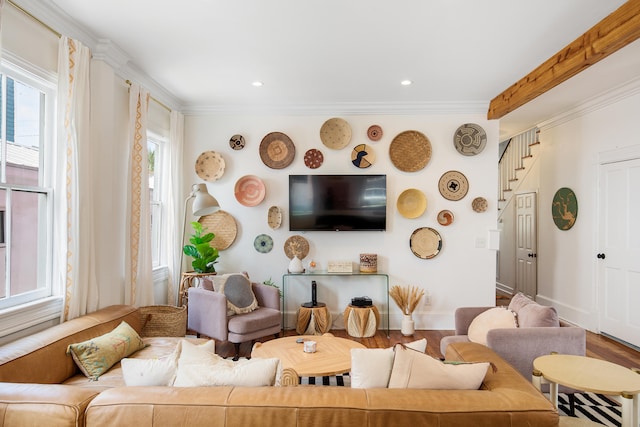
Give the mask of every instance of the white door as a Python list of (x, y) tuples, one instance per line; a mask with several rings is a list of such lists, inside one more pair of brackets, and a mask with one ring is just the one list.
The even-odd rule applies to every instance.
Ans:
[(595, 255), (598, 265), (598, 296), (600, 331), (636, 346), (640, 346), (640, 207), (640, 159), (636, 159), (600, 165), (599, 220), (599, 251)]
[(516, 194), (516, 291), (521, 292), (534, 300), (537, 293), (537, 239), (536, 216), (536, 193)]

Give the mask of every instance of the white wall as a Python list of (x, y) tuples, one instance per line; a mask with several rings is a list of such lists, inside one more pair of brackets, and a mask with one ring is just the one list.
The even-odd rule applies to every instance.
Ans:
[[(353, 136), (349, 146), (341, 150), (332, 150), (322, 144), (318, 131), (328, 116), (285, 116), (199, 115), (187, 116), (185, 122), (184, 179), (187, 192), (191, 183), (201, 182), (194, 170), (195, 160), (202, 151), (211, 150), (219, 152), (225, 160), (226, 170), (221, 179), (207, 184), (209, 191), (220, 202), (222, 209), (234, 216), (238, 225), (238, 235), (232, 246), (221, 253), (217, 271), (222, 272), (247, 271), (254, 280), (260, 282), (269, 278), (280, 284), (289, 262), (282, 248), (286, 239), (297, 233), (288, 231), (288, 174), (386, 174), (388, 187), (387, 232), (308, 232), (303, 235), (310, 245), (310, 252), (305, 261), (316, 260), (324, 270), (329, 260), (359, 261), (359, 253), (378, 253), (378, 271), (390, 274), (390, 285), (417, 285), (430, 294), (431, 304), (420, 306), (414, 315), (417, 329), (449, 329), (453, 327), (453, 310), (463, 305), (493, 305), (495, 301), (495, 251), (477, 247), (477, 239), (487, 241), (488, 230), (496, 228), (497, 145), (498, 135), (497, 121), (488, 122), (483, 115), (450, 115), (413, 116), (341, 116), (352, 126)], [(337, 320), (352, 296), (368, 295), (378, 302), (386, 300), (386, 292), (379, 292), (384, 283), (374, 278), (351, 278), (347, 280), (317, 278), (319, 299), (328, 303)], [(405, 130), (417, 130), (429, 137), (433, 150), (432, 159), (423, 170), (415, 173), (402, 172), (393, 166), (388, 155), (389, 146), (394, 136)], [(265, 135), (274, 131), (285, 132), (293, 141), (296, 148), (295, 159), (289, 167), (279, 170), (271, 169), (262, 163), (259, 154), (260, 142)], [(468, 122), (480, 124), (488, 134), (488, 145), (480, 155), (467, 157), (459, 154), (453, 146), (453, 134), (460, 125)], [(413, 230), (426, 226), (436, 229), (443, 238), (443, 251), (430, 261), (417, 258), (410, 250), (409, 239)], [(257, 207), (244, 207), (234, 197), (234, 186), (238, 178), (248, 174), (258, 175), (266, 184), (266, 199)], [(469, 178), (470, 190), (466, 197), (458, 202), (447, 201), (439, 193), (437, 186), (440, 176), (448, 170), (459, 170)], [(407, 188), (418, 188), (424, 192), (428, 201), (427, 211), (418, 219), (406, 219), (397, 212), (395, 206), (398, 195)], [(309, 285), (311, 278), (287, 283), (287, 310), (290, 317), (299, 303), (310, 300)], [(376, 152), (376, 163), (368, 169), (357, 169), (350, 161), (351, 148), (360, 143), (370, 144)], [(324, 164), (313, 171), (304, 165), (303, 155), (310, 148), (320, 149), (324, 155)], [(260, 254), (253, 247), (254, 238), (263, 232), (274, 239), (274, 250), (267, 254)], [(267, 225), (267, 211), (274, 204), (285, 212), (281, 229), (273, 230)], [(447, 227), (440, 226), (436, 219), (437, 211), (449, 208), (455, 215), (455, 222)], [(385, 135), (378, 143), (367, 140), (366, 130), (372, 124), (381, 124)], [(475, 214), (470, 202), (479, 195), (489, 200), (489, 211)], [(243, 150), (234, 151), (228, 146), (229, 137), (242, 133), (247, 143)], [(399, 329), (401, 313), (391, 301), (391, 329)]]

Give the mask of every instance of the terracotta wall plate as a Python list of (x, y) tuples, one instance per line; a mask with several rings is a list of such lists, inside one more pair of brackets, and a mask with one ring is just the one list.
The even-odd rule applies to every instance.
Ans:
[(234, 191), (235, 196), (239, 203), (249, 207), (256, 206), (261, 203), (265, 196), (266, 192), (265, 186), (262, 180), (258, 177), (254, 175), (247, 175), (240, 178), (236, 183)]

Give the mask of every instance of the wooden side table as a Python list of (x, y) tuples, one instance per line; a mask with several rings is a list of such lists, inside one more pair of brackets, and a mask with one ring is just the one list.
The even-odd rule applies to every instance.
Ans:
[(313, 307), (306, 307), (303, 305), (299, 308), (297, 313), (296, 330), (297, 334), (316, 335), (322, 335), (330, 330), (332, 325), (332, 316), (326, 304), (322, 303), (318, 303), (318, 305)]
[(195, 286), (197, 284), (193, 282), (195, 281), (204, 278), (216, 275), (216, 272), (208, 273), (198, 273), (194, 271), (187, 272), (183, 272), (180, 283), (178, 297), (178, 306), (187, 305), (188, 301), (188, 289)]
[(376, 306), (367, 306), (363, 307), (355, 306), (349, 304), (344, 312), (344, 318), (345, 326), (349, 335), (353, 337), (360, 338), (371, 337), (375, 335), (380, 319), (380, 315)]

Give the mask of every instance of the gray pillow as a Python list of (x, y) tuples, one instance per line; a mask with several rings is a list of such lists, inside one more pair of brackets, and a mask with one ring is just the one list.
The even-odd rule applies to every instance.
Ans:
[(559, 320), (555, 307), (544, 306), (537, 303), (532, 303), (521, 308), (517, 314), (518, 322), (518, 327), (560, 327)]
[(222, 276), (214, 280), (214, 285), (216, 282), (220, 283), (219, 292), (223, 293), (227, 299), (227, 308), (235, 314), (242, 314), (250, 312), (254, 310), (258, 307), (258, 303), (252, 289), (251, 283), (248, 277), (241, 273), (230, 273)]

